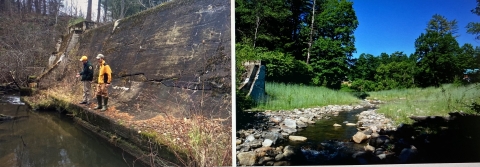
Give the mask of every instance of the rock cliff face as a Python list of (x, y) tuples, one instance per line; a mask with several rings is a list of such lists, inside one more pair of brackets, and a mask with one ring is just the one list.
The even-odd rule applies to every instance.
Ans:
[(173, 0), (155, 8), (118, 21), (115, 27), (113, 23), (89, 30), (82, 34), (75, 48), (68, 54), (69, 59), (74, 61), (72, 65), (80, 69), (78, 59), (85, 54), (93, 65), (97, 65), (95, 58), (97, 54), (101, 53), (105, 55), (106, 62), (111, 66), (113, 73), (112, 85), (109, 90), (110, 96), (110, 105), (121, 111), (128, 112), (136, 112), (139, 119), (155, 116), (159, 113), (171, 114), (177, 117), (188, 117), (194, 114), (199, 114), (213, 118), (228, 118), (231, 114), (231, 44), (230, 1), (220, 0)]

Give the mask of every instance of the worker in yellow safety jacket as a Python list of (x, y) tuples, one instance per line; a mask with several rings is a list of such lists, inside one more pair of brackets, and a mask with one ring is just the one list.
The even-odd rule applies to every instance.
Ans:
[[(94, 109), (101, 109), (101, 111), (106, 111), (108, 107), (108, 86), (110, 85), (112, 78), (112, 71), (109, 65), (107, 65), (104, 59), (105, 59), (103, 54), (98, 54), (96, 58), (99, 64), (99, 68), (98, 85), (96, 89), (96, 95), (98, 104), (96, 108)], [(103, 99), (103, 105), (102, 102), (102, 97)]]

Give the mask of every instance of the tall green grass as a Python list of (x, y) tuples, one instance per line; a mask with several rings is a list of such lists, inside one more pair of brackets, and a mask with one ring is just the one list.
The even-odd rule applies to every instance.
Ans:
[(369, 92), (370, 96), (369, 99), (377, 99), (388, 102), (379, 106), (378, 112), (383, 113), (394, 120), (396, 124), (405, 123), (410, 123), (414, 122), (408, 117), (413, 116), (447, 116), (449, 112), (460, 111), (468, 113), (475, 113), (471, 110), (469, 105), (475, 102), (480, 102), (480, 88), (478, 85), (456, 86), (452, 84), (445, 84), (438, 88), (433, 87), (425, 88), (417, 88), (398, 90), (390, 90), (374, 92)]
[(257, 110), (286, 110), (298, 108), (305, 108), (322, 106), (331, 105), (336, 105), (355, 104), (359, 103), (359, 99), (349, 93), (340, 91), (333, 90), (323, 87), (319, 87), (299, 85), (288, 84), (278, 83), (269, 83), (267, 82), (265, 86), (267, 95), (262, 102), (258, 103), (254, 109)]

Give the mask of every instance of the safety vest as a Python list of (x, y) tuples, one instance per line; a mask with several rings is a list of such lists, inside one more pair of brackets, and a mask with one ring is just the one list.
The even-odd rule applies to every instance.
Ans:
[(112, 72), (110, 66), (106, 64), (104, 60), (103, 59), (101, 65), (100, 63), (99, 72), (98, 83), (100, 84), (105, 83), (109, 84), (111, 83), (112, 75), (111, 77)]

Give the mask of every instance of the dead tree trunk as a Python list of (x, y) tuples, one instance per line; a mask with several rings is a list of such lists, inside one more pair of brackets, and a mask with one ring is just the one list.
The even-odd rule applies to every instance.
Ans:
[(256, 18), (257, 18), (256, 21), (256, 26), (255, 30), (254, 39), (253, 47), (255, 48), (257, 36), (257, 34), (259, 26), (260, 19), (257, 15)]
[(309, 64), (310, 55), (313, 39), (313, 32), (314, 24), (315, 8), (315, 1), (317, 0), (313, 0), (312, 12), (311, 29), (309, 39), (307, 54), (307, 57), (306, 64)]

